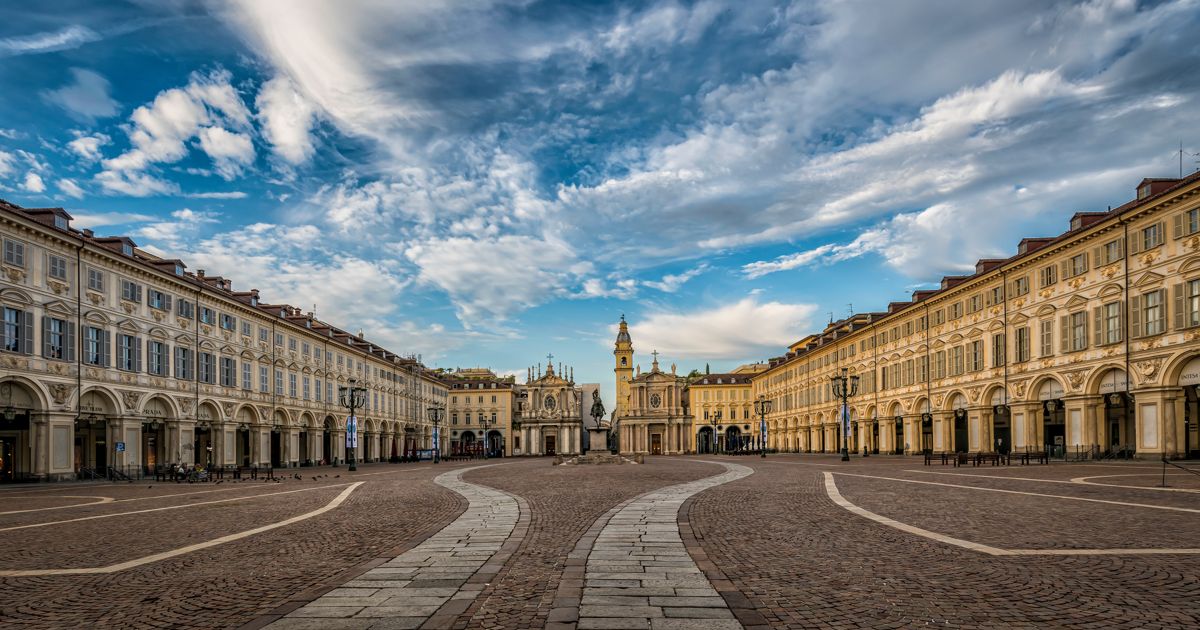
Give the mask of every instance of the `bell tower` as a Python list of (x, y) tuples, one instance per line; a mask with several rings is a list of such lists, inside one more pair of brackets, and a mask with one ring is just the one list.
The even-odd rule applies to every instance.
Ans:
[(615, 417), (624, 416), (628, 411), (629, 406), (630, 382), (633, 378), (634, 368), (633, 364), (634, 350), (626, 321), (623, 314), (619, 324), (619, 330), (614, 347), (615, 366), (614, 370), (616, 398)]

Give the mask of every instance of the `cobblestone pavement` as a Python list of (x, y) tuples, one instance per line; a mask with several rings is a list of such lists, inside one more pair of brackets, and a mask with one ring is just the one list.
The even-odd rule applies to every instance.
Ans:
[[(467, 608), (483, 588), (484, 579), (496, 573), (506, 557), (497, 557), (516, 528), (521, 511), (517, 499), (503, 492), (461, 481), (462, 469), (438, 475), (434, 482), (468, 499), (468, 508), (454, 522), (406, 552), (370, 570), (268, 626), (272, 630), (368, 629), (373, 628), (405, 629), (446, 627)], [(509, 552), (519, 544), (518, 540), (509, 546)]]
[[(991, 628), (1179, 628), (1200, 626), (1200, 555), (991, 556), (917, 536), (855, 515), (834, 504), (826, 494), (823, 471), (869, 476), (833, 475), (846, 499), (886, 517), (948, 535), (1005, 547), (1063, 548), (1168, 547), (1184, 543), (1200, 548), (1200, 515), (1124, 504), (1145, 504), (1200, 509), (1200, 495), (1125, 488), (1102, 488), (1035, 481), (1041, 479), (1069, 479), (1092, 474), (1096, 470), (1073, 464), (964, 471), (989, 477), (962, 482), (962, 478), (904, 471), (922, 469), (920, 459), (882, 457), (839, 462), (835, 456), (805, 455), (727, 459), (751, 466), (759, 474), (705, 491), (683, 508), (685, 540), (690, 529), (705, 552), (764, 619), (763, 625), (776, 628), (980, 627)], [(869, 477), (905, 478), (1011, 490), (1004, 493), (882, 480)], [(1111, 503), (1085, 502), (1036, 494), (1097, 499)], [(999, 479), (1016, 475), (1033, 481)]]
[(702, 491), (749, 476), (753, 471), (745, 466), (721, 462), (726, 470), (721, 474), (651, 492), (634, 499), (613, 513), (599, 529), (586, 561), (585, 583), (578, 612), (578, 629), (583, 630), (620, 627), (653, 630), (736, 630), (742, 628), (720, 595), (689, 554), (679, 533), (678, 512), (685, 500)]
[(556, 609), (579, 605), (578, 589), (582, 588), (585, 555), (571, 558), (577, 542), (611, 508), (648, 491), (721, 473), (718, 465), (675, 458), (647, 458), (644, 465), (551, 466), (546, 459), (526, 459), (509, 466), (470, 472), (463, 476), (465, 480), (497, 488), (527, 499), (532, 517), (529, 532), (515, 555), (467, 612), (454, 625), (458, 628), (531, 628), (554, 627), (561, 619), (552, 615)]
[[(235, 628), (271, 611), (300, 605), (365, 570), (359, 566), (376, 558), (397, 556), (411, 540), (419, 541), (453, 520), (467, 505), (460, 496), (431, 482), (434, 475), (462, 465), (361, 465), (357, 474), (342, 468), (303, 469), (303, 481), (185, 484), (54, 484), (26, 488), (0, 489), (0, 512), (48, 506), (47, 500), (32, 498), (71, 495), (116, 497), (130, 502), (0, 516), (0, 528), (152, 508), (191, 504), (196, 507), (0, 532), (0, 569), (19, 567), (98, 566), (169, 548), (202, 542), (296, 514), (331, 499), (351, 482), (364, 481), (339, 507), (325, 514), (249, 538), (131, 569), (107, 574), (34, 577), (0, 577), (0, 627), (47, 628)], [(303, 489), (295, 494), (275, 494), (253, 500), (197, 505), (215, 499)], [(165, 498), (167, 494), (210, 492)]]

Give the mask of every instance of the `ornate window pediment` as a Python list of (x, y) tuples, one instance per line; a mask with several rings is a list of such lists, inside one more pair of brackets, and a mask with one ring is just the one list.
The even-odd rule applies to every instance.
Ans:
[(1067, 302), (1065, 306), (1067, 310), (1077, 310), (1086, 308), (1088, 304), (1088, 299), (1078, 295), (1073, 295)]
[(45, 303), (43, 306), (47, 314), (65, 317), (71, 317), (74, 313), (74, 309), (66, 303), (60, 300), (53, 300)]
[(29, 294), (22, 290), (11, 288), (0, 290), (0, 301), (5, 303), (26, 306), (34, 303)]
[(1035, 315), (1039, 317), (1043, 317), (1052, 316), (1056, 312), (1056, 308), (1052, 305), (1047, 304), (1042, 306), (1036, 311)]
[(1146, 272), (1136, 279), (1132, 284), (1132, 286), (1142, 289), (1154, 288), (1163, 283), (1165, 279), (1162, 275), (1152, 272)]
[(1023, 314), (1018, 314), (1013, 316), (1010, 321), (1014, 324), (1023, 324), (1029, 321), (1029, 317)]
[(1192, 256), (1185, 260), (1180, 266), (1179, 272), (1183, 274), (1198, 272), (1200, 272), (1200, 256)]
[(974, 328), (970, 330), (966, 336), (967, 338), (974, 339), (980, 337), (984, 334), (984, 331), (978, 328)]
[(89, 311), (84, 315), (83, 319), (91, 323), (102, 325), (108, 325), (112, 323), (112, 321), (106, 314), (101, 311)]
[(1115, 283), (1109, 283), (1099, 290), (1097, 295), (1102, 298), (1112, 296), (1118, 296), (1122, 294), (1122, 290), (1121, 286)]

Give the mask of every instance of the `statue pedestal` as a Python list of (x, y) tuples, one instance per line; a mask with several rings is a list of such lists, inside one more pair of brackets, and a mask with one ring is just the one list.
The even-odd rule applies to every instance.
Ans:
[(604, 428), (588, 428), (589, 446), (588, 452), (608, 452), (608, 429)]

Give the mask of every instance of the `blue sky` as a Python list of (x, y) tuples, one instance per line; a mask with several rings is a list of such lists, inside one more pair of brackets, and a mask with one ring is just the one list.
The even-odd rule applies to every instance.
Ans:
[(947, 274), (971, 269), (977, 258), (1009, 255), (1021, 237), (1059, 234), (1071, 213), (1124, 203), (1141, 177), (1176, 175), (1181, 141), (1188, 173), (1196, 168), (1200, 7), (1197, 1), (984, 2), (556, 2), (459, 0), (324, 2), (147, 0), (139, 2), (46, 2), (0, 9), (0, 196), (25, 206), (61, 205), (100, 234), (121, 234), (277, 300), (317, 309), (318, 316), (444, 367), (481, 365), (519, 374), (550, 352), (576, 367), (576, 379), (611, 384), (611, 345), (619, 315), (627, 315), (642, 364), (656, 347), (667, 364), (718, 370), (779, 354), (787, 344), (849, 310), (878, 310)]

